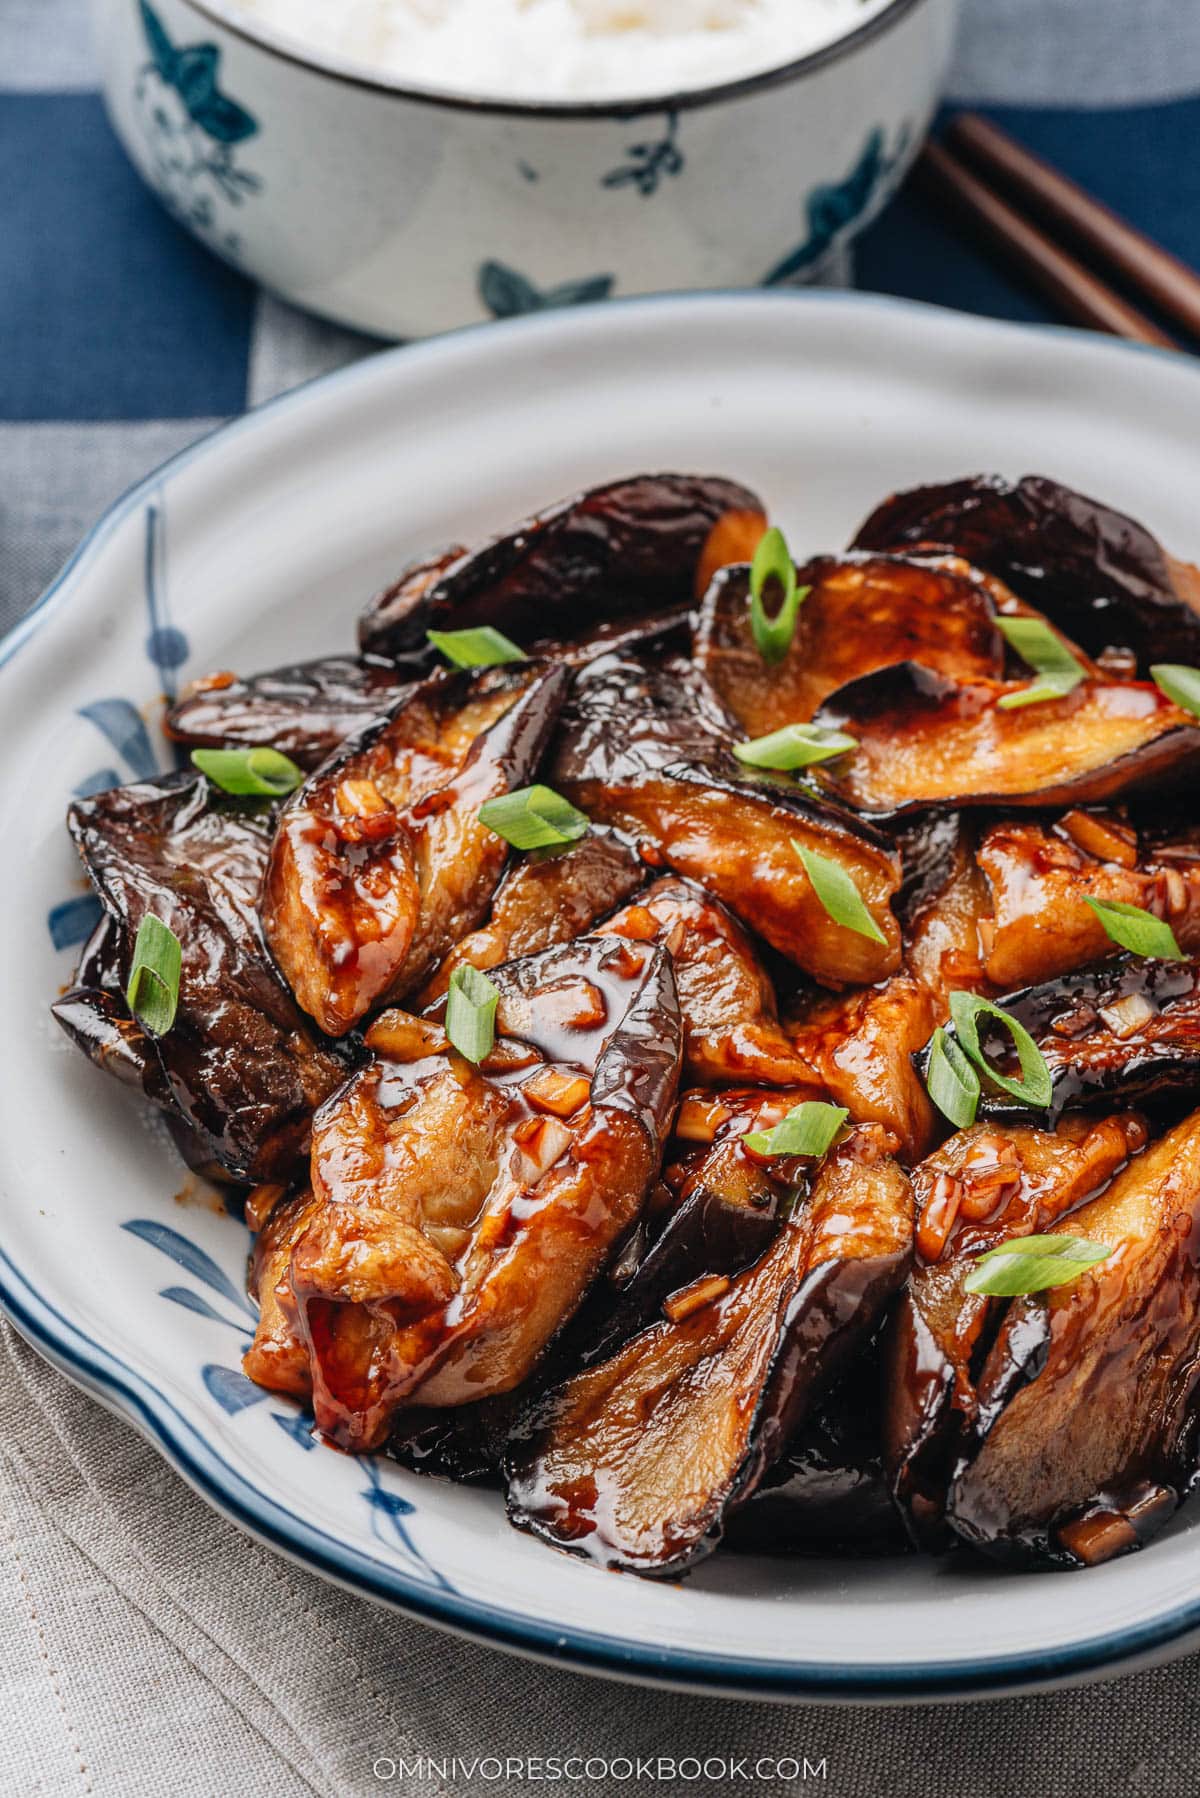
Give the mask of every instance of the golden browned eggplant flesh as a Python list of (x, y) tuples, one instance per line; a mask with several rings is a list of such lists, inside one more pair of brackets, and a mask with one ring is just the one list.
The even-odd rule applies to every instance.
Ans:
[(435, 1475), (503, 1484), (515, 1526), (602, 1567), (677, 1578), (718, 1549), (787, 1554), (957, 1553), (1046, 1568), (1086, 1567), (1142, 1546), (1200, 1483), (1200, 852), (1200, 574), (1134, 520), (1044, 477), (973, 477), (886, 498), (848, 547), (786, 542), (760, 496), (725, 476), (662, 472), (621, 477), (536, 511), (476, 547), (428, 543), (318, 661), (199, 675), (163, 717), (179, 772), (75, 801), (67, 821), (103, 916), (53, 1014), (87, 1056), (159, 1109), (185, 1158), (242, 1201), (259, 1319), (245, 1372), (308, 1411), (320, 1439)]

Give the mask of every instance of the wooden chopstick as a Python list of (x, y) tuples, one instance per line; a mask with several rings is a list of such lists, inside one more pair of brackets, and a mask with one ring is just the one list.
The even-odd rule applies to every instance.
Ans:
[(1047, 162), (1022, 146), (992, 122), (974, 113), (961, 113), (950, 123), (946, 135), (955, 152), (1056, 232), (1066, 236), (1088, 259), (1112, 269), (1138, 294), (1200, 339), (1200, 277), (1183, 263)]
[(939, 142), (927, 143), (917, 163), (917, 178), (924, 189), (964, 219), (1053, 302), (1066, 317), (1085, 326), (1156, 347), (1177, 348), (1177, 344), (1151, 320), (1107, 286), (1088, 267), (1060, 247), (1043, 231), (1020, 213)]

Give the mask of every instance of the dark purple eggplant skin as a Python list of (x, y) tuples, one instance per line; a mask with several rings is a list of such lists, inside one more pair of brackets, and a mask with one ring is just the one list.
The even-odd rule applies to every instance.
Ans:
[(578, 674), (564, 709), (551, 755), (551, 778), (565, 782), (605, 780), (615, 783), (653, 775), (677, 764), (725, 769), (732, 743), (741, 740), (740, 728), (695, 666), (681, 656), (658, 662), (629, 653), (612, 652), (591, 662)]
[(388, 1456), (410, 1470), (458, 1484), (481, 1484), (501, 1488), (503, 1459), (515, 1415), (526, 1394), (524, 1386), (516, 1392), (502, 1394), (469, 1405), (443, 1408), (414, 1407), (400, 1412), (385, 1448)]
[(787, 1449), (746, 1504), (729, 1517), (724, 1543), (735, 1551), (771, 1556), (826, 1555), (871, 1557), (909, 1552), (910, 1546), (902, 1520), (890, 1494), (882, 1457), (882, 1371), (877, 1343), (862, 1354), (821, 1407), (800, 1428)]
[(163, 724), (167, 735), (183, 749), (272, 747), (310, 772), (330, 757), (347, 737), (394, 708), (404, 688), (430, 670), (420, 665), (432, 657), (413, 657), (411, 668), (363, 657), (338, 656), (282, 667), (219, 686), (197, 683), (168, 708)]
[[(758, 1209), (730, 1201), (713, 1188), (700, 1183), (679, 1205), (620, 1291), (615, 1303), (604, 1317), (592, 1309), (579, 1320), (583, 1328), (574, 1360), (578, 1366), (589, 1366), (608, 1357), (625, 1341), (660, 1318), (665, 1299), (707, 1274), (733, 1276), (756, 1260), (768, 1247), (779, 1224), (778, 1206), (772, 1203)], [(601, 1295), (600, 1306), (606, 1309), (611, 1295)]]
[[(1065, 1112), (1184, 1099), (1194, 1094), (1200, 1078), (1200, 963), (1156, 961), (1124, 955), (999, 998), (996, 1003), (1026, 1028), (1041, 1051), (1051, 1076), (1053, 1100), (1050, 1110), (1033, 1110), (985, 1081), (979, 1109), (982, 1116), (1054, 1122)], [(1145, 1026), (1122, 1040), (1099, 1013), (1131, 995), (1144, 997), (1157, 1011)], [(984, 1019), (979, 1039), (990, 1064), (1015, 1079), (1019, 1076), (1008, 1033)], [(929, 1044), (914, 1060), (923, 1079), (928, 1069)]]
[(1189, 572), (1173, 561), (1150, 532), (1133, 519), (1048, 478), (1028, 475), (1013, 483), (996, 476), (980, 476), (895, 494), (868, 517), (853, 540), (855, 549), (884, 551), (916, 546), (955, 554), (1003, 580), (1091, 653), (1117, 645), (1134, 649), (1143, 668), (1155, 661), (1200, 661), (1200, 584), (1192, 585), (1192, 604), (1185, 595)]
[(723, 478), (666, 473), (640, 475), (601, 486), (570, 498), (526, 520), (482, 546), (441, 564), (421, 564), (368, 606), (359, 623), (359, 643), (364, 652), (391, 658), (422, 646), (428, 629), (450, 630), (492, 626), (525, 647), (536, 640), (568, 641), (603, 623), (693, 601), (700, 558), (715, 523), (729, 513), (763, 514), (762, 502), (747, 489)]
[[(353, 1043), (339, 1052), (305, 1020), (276, 972), (261, 939), (255, 908), (274, 821), (273, 809), (230, 800), (196, 772), (109, 790), (73, 804), (67, 817), (72, 837), (111, 923), (88, 944), (75, 987), (52, 1008), (64, 1030), (97, 1064), (140, 1088), (191, 1140), (192, 1165), (213, 1164), (234, 1182), (286, 1181), (304, 1161), (312, 1110), (341, 1082), (359, 1051)], [(162, 917), (180, 939), (184, 953), (176, 1023), (165, 1037), (151, 1040), (132, 1022), (123, 999), (137, 926), (149, 910)]]
[(94, 1064), (126, 1085), (140, 1091), (161, 1109), (171, 1102), (163, 1080), (162, 1069), (152, 1042), (129, 1012), (122, 996), (119, 971), (123, 952), (120, 929), (112, 914), (105, 913), (82, 951), (72, 987), (51, 1006), (54, 1017), (70, 1038)]

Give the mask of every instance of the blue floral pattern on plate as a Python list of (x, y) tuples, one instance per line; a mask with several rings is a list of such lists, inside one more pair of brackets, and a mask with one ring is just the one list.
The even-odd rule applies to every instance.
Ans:
[[(193, 1287), (173, 1285), (160, 1289), (158, 1296), (209, 1322), (231, 1328), (247, 1341), (252, 1333), (255, 1314), (251, 1304), (212, 1257), (180, 1231), (153, 1218), (127, 1220), (121, 1228), (159, 1252), (221, 1300), (220, 1308)], [(414, 1540), (409, 1521), (418, 1515), (418, 1507), (389, 1483), (386, 1462), (365, 1456), (360, 1463), (368, 1481), (358, 1492), (369, 1508), (371, 1534), (419, 1578), (448, 1594), (456, 1591), (450, 1581), (428, 1561)], [(197, 1370), (204, 1389), (228, 1417), (278, 1399), (248, 1378), (239, 1368), (210, 1361)], [(270, 1411), (271, 1418), (292, 1441), (306, 1451), (315, 1446), (310, 1415), (298, 1409)], [(227, 1315), (227, 1309), (239, 1313), (235, 1319)]]

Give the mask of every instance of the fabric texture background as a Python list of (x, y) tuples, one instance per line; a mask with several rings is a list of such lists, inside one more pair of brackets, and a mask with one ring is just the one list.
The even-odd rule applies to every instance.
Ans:
[[(826, 1765), (821, 1788), (853, 1798), (995, 1798), (1025, 1790), (1044, 1798), (1192, 1794), (1200, 1767), (1200, 1658), (1068, 1693), (944, 1708), (785, 1707), (687, 1697), (544, 1668), (436, 1632), (336, 1590), (239, 1533), (198, 1500), (138, 1436), (40, 1361), (6, 1325), (0, 1329), (0, 1794), (119, 1798), (366, 1793), (469, 1794), (527, 1789), (470, 1772), (480, 1756), (795, 1756)], [(156, 464), (233, 413), (372, 349), (368, 340), (306, 319), (209, 260), (165, 218), (129, 172), (102, 120), (83, 0), (0, 0), (0, 631), (16, 621), (105, 506)], [(952, 93), (983, 104), (1190, 260), (1200, 263), (1200, 7), (1177, 0), (969, 0)], [(1043, 318), (1039, 303), (905, 195), (857, 250), (858, 284), (1017, 318)], [(571, 1792), (711, 1790), (692, 1780), (645, 1785), (596, 1777), (569, 1782)], [(467, 1763), (447, 1775), (390, 1780), (373, 1771), (421, 1756)], [(771, 1798), (799, 1782), (747, 1786)]]

